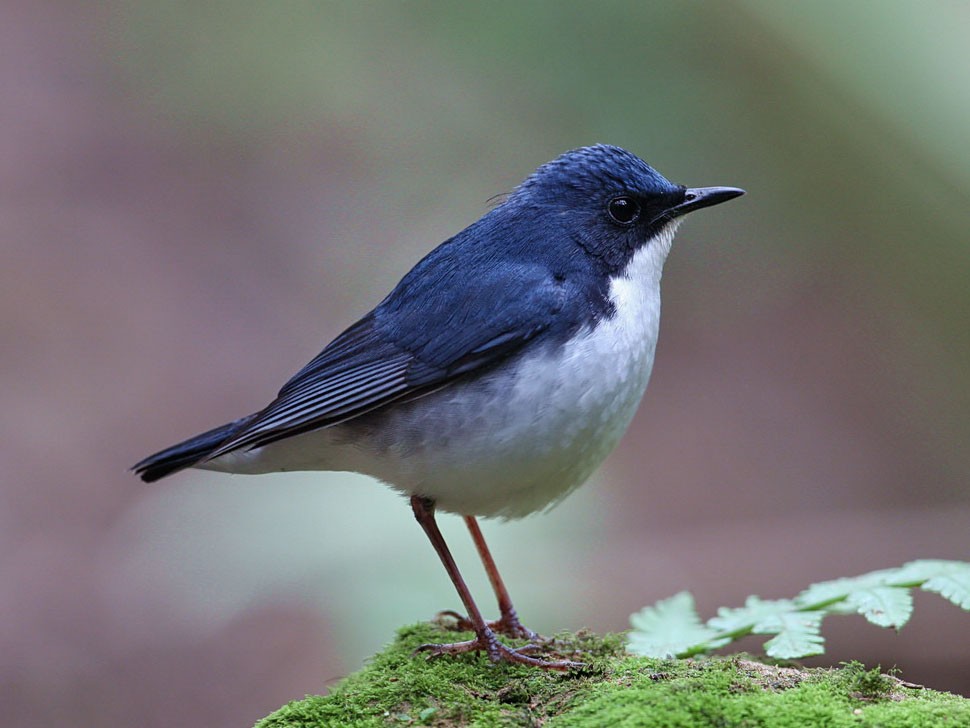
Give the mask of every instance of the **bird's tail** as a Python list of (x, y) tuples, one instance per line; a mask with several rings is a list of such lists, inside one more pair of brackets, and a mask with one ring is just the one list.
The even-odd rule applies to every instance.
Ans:
[(244, 426), (252, 417), (248, 416), (195, 436), (185, 441), (165, 449), (142, 460), (130, 468), (146, 482), (153, 482), (173, 473), (200, 463)]

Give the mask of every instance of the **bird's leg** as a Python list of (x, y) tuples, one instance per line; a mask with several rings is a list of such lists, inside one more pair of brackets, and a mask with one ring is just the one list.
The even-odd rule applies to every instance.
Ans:
[(515, 650), (499, 642), (494, 632), (484, 620), (467, 587), (436, 523), (434, 516), (434, 500), (412, 495), (410, 503), (416, 519), (427, 535), (450, 577), (468, 614), (468, 619), (476, 637), (470, 641), (444, 644), (427, 644), (420, 646), (417, 650), (430, 652), (432, 656), (478, 651), (484, 651), (492, 662), (506, 661), (548, 669), (563, 670), (582, 666), (582, 664), (570, 661), (547, 661), (531, 657), (524, 653), (535, 647), (530, 645)]
[[(500, 612), (500, 620), (488, 622), (488, 626), (494, 631), (516, 638), (535, 640), (541, 639), (539, 635), (521, 624), (508, 592), (493, 559), (476, 519), (472, 516), (464, 516), (464, 520), (471, 535), (497, 599)], [(449, 610), (442, 613), (451, 616), (456, 620), (458, 628), (462, 630), (473, 630), (472, 621), (456, 612)]]

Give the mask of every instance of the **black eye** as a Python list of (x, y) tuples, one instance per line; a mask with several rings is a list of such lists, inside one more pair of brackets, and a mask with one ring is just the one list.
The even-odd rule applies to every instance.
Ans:
[(608, 212), (611, 218), (616, 222), (624, 225), (628, 225), (636, 221), (640, 213), (640, 205), (635, 199), (629, 196), (619, 196), (610, 200), (608, 204)]

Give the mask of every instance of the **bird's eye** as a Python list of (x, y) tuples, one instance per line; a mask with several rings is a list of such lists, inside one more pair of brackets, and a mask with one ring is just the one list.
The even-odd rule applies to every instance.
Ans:
[(608, 212), (611, 218), (619, 224), (628, 225), (636, 221), (640, 214), (640, 205), (635, 199), (629, 196), (619, 196), (610, 200), (608, 204)]

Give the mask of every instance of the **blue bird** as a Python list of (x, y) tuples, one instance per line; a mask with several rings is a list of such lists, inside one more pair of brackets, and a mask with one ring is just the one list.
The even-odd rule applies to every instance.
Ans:
[[(260, 411), (191, 438), (138, 462), (132, 469), (147, 483), (188, 467), (247, 474), (287, 471), (352, 471), (370, 475), (409, 496), (413, 513), (434, 546), (461, 598), (468, 617), (452, 612), (461, 628), (474, 630), (474, 640), (421, 647), (432, 655), (484, 651), (490, 659), (565, 671), (580, 663), (532, 657), (536, 644), (514, 649), (500, 641), (495, 633), (538, 640), (519, 620), (476, 521), (476, 516), (516, 518), (550, 507), (584, 482), (613, 449), (631, 422), (649, 380), (659, 331), (661, 273), (683, 215), (743, 195), (743, 190), (730, 187), (687, 188), (673, 184), (632, 153), (614, 146), (597, 145), (568, 151), (530, 174), (503, 202), (422, 259), (374, 309), (341, 334), (283, 386), (275, 400)], [(486, 623), (472, 597), (435, 522), (435, 508), (463, 515), (498, 599), (500, 620)]]

